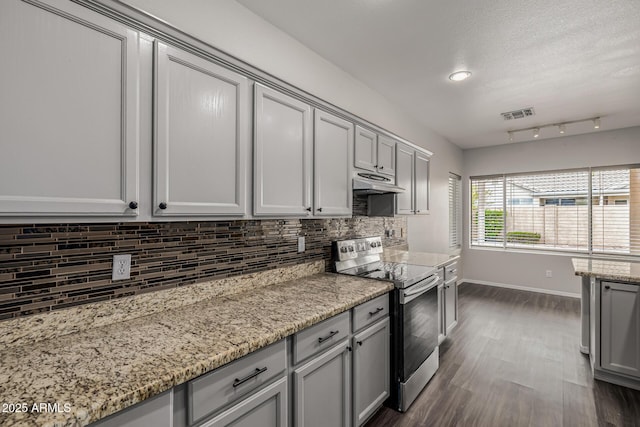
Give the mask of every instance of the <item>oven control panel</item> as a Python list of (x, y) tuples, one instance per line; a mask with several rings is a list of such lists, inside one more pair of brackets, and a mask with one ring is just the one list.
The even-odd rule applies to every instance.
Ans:
[(360, 258), (368, 255), (379, 254), (383, 252), (382, 241), (381, 237), (377, 236), (375, 237), (371, 237), (339, 241), (335, 242), (336, 246), (338, 258), (341, 261)]

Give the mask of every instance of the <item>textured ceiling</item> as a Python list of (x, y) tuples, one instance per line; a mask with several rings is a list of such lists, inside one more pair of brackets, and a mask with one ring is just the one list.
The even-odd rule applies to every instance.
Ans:
[[(506, 131), (598, 116), (602, 117), (601, 131), (640, 125), (640, 0), (539, 0), (518, 2), (501, 0), (237, 0), (243, 5), (380, 93), (403, 110), (463, 149), (509, 143)], [(536, 116), (506, 122), (499, 113), (531, 106), (535, 108)], [(448, 80), (448, 74), (459, 69), (469, 69), (474, 75), (466, 81), (455, 83)], [(594, 132), (591, 123), (568, 125), (566, 135)], [(560, 136), (555, 128), (542, 129), (540, 139)], [(534, 139), (530, 131), (515, 134), (514, 142)]]

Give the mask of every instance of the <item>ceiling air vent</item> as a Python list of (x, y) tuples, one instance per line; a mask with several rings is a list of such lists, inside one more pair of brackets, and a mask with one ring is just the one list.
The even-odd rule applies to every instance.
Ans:
[(504, 120), (508, 120), (519, 119), (535, 115), (535, 112), (533, 107), (528, 107), (530, 108), (519, 109), (521, 110), (516, 110), (508, 112), (501, 113), (502, 117), (503, 115)]

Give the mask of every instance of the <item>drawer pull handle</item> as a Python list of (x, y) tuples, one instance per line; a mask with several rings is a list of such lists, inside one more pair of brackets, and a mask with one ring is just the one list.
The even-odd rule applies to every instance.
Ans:
[(453, 268), (455, 269), (450, 269), (449, 268), (448, 273), (451, 273), (452, 274), (457, 272), (457, 268)]
[(380, 312), (384, 310), (384, 308), (383, 307), (379, 307), (374, 311), (370, 311), (369, 314), (371, 316), (377, 315)]
[(327, 340), (331, 338), (335, 335), (339, 333), (339, 331), (337, 330), (333, 331), (329, 331), (331, 332), (325, 337), (322, 337), (318, 338), (318, 342), (321, 343), (322, 343)]
[(608, 289), (606, 290), (610, 289), (610, 286), (609, 285), (605, 285), (605, 289)]
[(236, 378), (233, 383), (232, 385), (234, 388), (237, 387), (253, 378), (266, 371), (269, 369), (265, 366), (264, 368), (256, 368), (254, 372), (245, 377), (241, 379)]

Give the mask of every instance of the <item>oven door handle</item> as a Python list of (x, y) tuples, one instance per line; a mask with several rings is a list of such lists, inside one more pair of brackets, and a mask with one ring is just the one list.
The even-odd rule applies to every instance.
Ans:
[(418, 287), (407, 292), (403, 291), (400, 296), (400, 304), (404, 305), (410, 302), (436, 286), (439, 283), (440, 279), (439, 275), (436, 274), (432, 280), (426, 284)]

